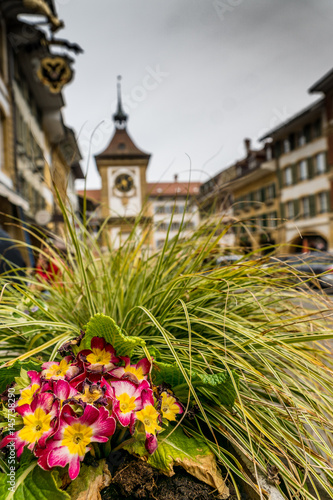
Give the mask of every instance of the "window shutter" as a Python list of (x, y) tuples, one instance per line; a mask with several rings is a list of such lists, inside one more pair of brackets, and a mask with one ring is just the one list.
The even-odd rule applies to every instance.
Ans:
[(296, 199), (294, 201), (294, 216), (297, 217), (299, 213), (299, 201), (300, 200)]
[(267, 227), (267, 216), (268, 215), (264, 214), (262, 216), (262, 227), (265, 228)]
[(312, 157), (311, 157), (307, 159), (308, 167), (308, 178), (311, 179), (313, 178), (315, 174), (314, 169), (314, 162)]
[(291, 168), (292, 168), (292, 182), (293, 184), (297, 184), (298, 180), (297, 169), (297, 164), (293, 164)]
[(325, 170), (325, 172), (328, 172), (329, 168), (328, 163), (328, 156), (326, 151), (324, 154)]
[(325, 194), (327, 201), (328, 212), (332, 211), (331, 210), (331, 201), (330, 192), (328, 191), (326, 192), (325, 193)]
[(310, 213), (310, 217), (314, 217), (316, 214), (316, 202), (315, 195), (310, 195), (309, 197)]
[(279, 186), (281, 189), (283, 186), (283, 172), (280, 168), (277, 172), (278, 176), (278, 180)]
[(272, 185), (273, 198), (276, 198), (276, 185), (274, 182)]
[(282, 203), (280, 203), (280, 216), (283, 220), (285, 217), (285, 205)]
[(261, 202), (265, 202), (265, 188), (261, 188), (260, 191), (260, 200)]

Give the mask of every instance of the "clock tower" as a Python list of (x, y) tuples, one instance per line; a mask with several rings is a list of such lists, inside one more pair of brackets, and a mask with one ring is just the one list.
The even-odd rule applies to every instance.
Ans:
[(101, 214), (104, 219), (108, 217), (112, 241), (121, 232), (124, 236), (130, 232), (136, 219), (140, 214), (145, 219), (146, 214), (144, 204), (146, 197), (146, 171), (151, 154), (141, 151), (133, 142), (127, 131), (127, 124), (128, 116), (124, 111), (122, 106), (120, 82), (122, 77), (118, 77), (117, 94), (118, 100), (116, 113), (112, 116), (115, 124), (115, 132), (109, 144), (104, 151), (94, 157), (102, 180), (101, 197)]

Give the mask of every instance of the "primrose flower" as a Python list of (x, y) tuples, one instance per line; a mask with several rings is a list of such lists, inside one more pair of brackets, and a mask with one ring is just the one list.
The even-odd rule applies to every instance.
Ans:
[(125, 367), (118, 367), (111, 371), (110, 375), (120, 379), (127, 379), (131, 380), (136, 383), (140, 383), (142, 381), (147, 379), (147, 376), (150, 370), (151, 365), (150, 361), (146, 358), (142, 359), (136, 364), (130, 364), (130, 357), (125, 357), (121, 358), (125, 361)]
[(151, 454), (156, 450), (158, 445), (156, 436), (156, 432), (162, 431), (162, 427), (158, 426), (158, 420), (160, 416), (159, 412), (156, 410), (152, 404), (147, 404), (144, 408), (136, 413), (136, 419), (140, 421), (144, 424), (146, 435), (145, 447), (150, 454)]
[(54, 361), (52, 362), (47, 362), (42, 365), (43, 370), (41, 374), (43, 378), (48, 380), (52, 379), (53, 380), (64, 379), (68, 380), (73, 378), (77, 376), (80, 371), (80, 369), (77, 365), (73, 363), (73, 357), (67, 356), (59, 362)]
[(164, 391), (161, 395), (161, 410), (163, 418), (165, 418), (170, 421), (175, 421), (176, 419), (176, 415), (179, 414), (183, 413), (183, 409), (180, 403), (178, 402), (177, 402), (176, 398)]
[(24, 427), (12, 435), (7, 436), (0, 442), (0, 448), (2, 448), (12, 441), (14, 441), (18, 458), (22, 453), (24, 448), (27, 444), (28, 449), (32, 451), (37, 443), (41, 447), (45, 446), (45, 441), (54, 433), (54, 429), (58, 412), (58, 403), (52, 394), (48, 393), (41, 393), (36, 395), (30, 405), (27, 404), (17, 407), (16, 410), (23, 418)]
[(81, 392), (77, 393), (74, 397), (74, 399), (81, 403), (86, 404), (106, 404), (107, 402), (104, 397), (106, 389), (106, 386), (102, 387), (100, 382), (94, 383), (86, 379), (84, 382)]
[(128, 380), (117, 380), (112, 382), (111, 386), (102, 378), (102, 385), (106, 387), (106, 392), (105, 394), (107, 398), (112, 400), (113, 404), (113, 412), (120, 424), (125, 427), (131, 424), (134, 418), (134, 412), (142, 409), (142, 394), (144, 390), (149, 390), (149, 386), (148, 382), (144, 380), (139, 386)]
[(26, 404), (30, 405), (32, 402), (35, 394), (40, 391), (41, 387), (41, 374), (35, 371), (28, 371), (27, 374), (31, 380), (31, 384), (26, 388), (21, 390), (20, 393), (20, 397), (18, 401), (17, 402), (17, 406), (21, 406)]
[(78, 354), (78, 358), (83, 361), (87, 363), (87, 370), (93, 372), (106, 373), (115, 368), (115, 364), (120, 361), (118, 357), (116, 357), (114, 348), (110, 344), (106, 343), (105, 338), (95, 337), (91, 341), (91, 350), (87, 349), (79, 352)]
[(70, 385), (68, 381), (60, 379), (61, 380), (57, 380), (53, 381), (53, 393), (56, 398), (60, 401), (60, 405), (62, 408), (63, 403), (69, 399), (73, 398), (78, 392), (77, 390)]
[(57, 466), (64, 467), (69, 463), (69, 477), (73, 480), (78, 476), (80, 469), (80, 462), (82, 462), (86, 453), (90, 450), (89, 444), (93, 442), (103, 443), (108, 441), (109, 437), (114, 433), (116, 426), (115, 418), (109, 416), (109, 413), (103, 406), (98, 409), (91, 405), (86, 406), (82, 415), (77, 417), (69, 405), (65, 405), (62, 410), (60, 416), (58, 429), (52, 438), (48, 441), (44, 450), (40, 449), (35, 453), (38, 458), (38, 463), (45, 471)]

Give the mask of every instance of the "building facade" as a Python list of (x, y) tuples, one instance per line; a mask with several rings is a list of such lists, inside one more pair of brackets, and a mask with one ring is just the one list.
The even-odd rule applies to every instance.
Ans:
[[(30, 242), (29, 234), (24, 227), (43, 229), (56, 230), (60, 217), (56, 218), (57, 200), (55, 185), (64, 202), (77, 209), (77, 198), (74, 186), (74, 179), (83, 177), (79, 162), (81, 158), (73, 131), (65, 126), (61, 111), (64, 105), (61, 89), (71, 79), (72, 71), (66, 58), (52, 52), (53, 45), (61, 46), (62, 41), (48, 35), (46, 27), (50, 29), (53, 33), (63, 25), (57, 17), (54, 4), (52, 0), (35, 2), (0, 0), (0, 213), (0, 223), (15, 238)], [(45, 29), (28, 19), (35, 14), (45, 17)], [(25, 255), (28, 264), (33, 264), (32, 255)]]
[(280, 217), (282, 222), (279, 229), (279, 241), (285, 244), (288, 252), (303, 252), (310, 248), (333, 251), (333, 234), (331, 192), (331, 166), (329, 162), (328, 119), (325, 98), (321, 99), (302, 111), (280, 126), (268, 133), (263, 139), (268, 141), (267, 146), (271, 151), (276, 163), (276, 176), (278, 181), (280, 194)]
[[(235, 234), (235, 244), (248, 250), (257, 250), (275, 244), (282, 244), (280, 251), (286, 253), (306, 252), (309, 248), (333, 252), (333, 69), (309, 89), (310, 93), (320, 94), (320, 98), (314, 103), (271, 131), (261, 138), (264, 144), (262, 150), (252, 151), (249, 139), (245, 139), (245, 157), (202, 185), (201, 190), (200, 203), (205, 206), (214, 207), (215, 216), (223, 213), (222, 207), (229, 206), (229, 216), (233, 221), (233, 230)], [(225, 182), (212, 184), (220, 176)]]
[(153, 233), (153, 247), (156, 249), (162, 248), (167, 238), (170, 240), (178, 234), (184, 239), (189, 238), (192, 233), (200, 224), (199, 212), (196, 201), (199, 193), (200, 186), (200, 182), (193, 182), (189, 183), (183, 182), (179, 182), (177, 176), (175, 176), (174, 182), (167, 183), (163, 182), (147, 184), (148, 205), (152, 217)]

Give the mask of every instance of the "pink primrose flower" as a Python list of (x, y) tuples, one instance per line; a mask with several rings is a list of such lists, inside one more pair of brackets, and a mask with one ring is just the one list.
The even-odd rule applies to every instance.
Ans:
[(114, 377), (120, 379), (127, 379), (132, 381), (136, 383), (139, 383), (146, 379), (151, 367), (150, 361), (146, 358), (141, 359), (137, 364), (130, 364), (130, 357), (122, 357), (121, 359), (125, 361), (125, 366), (117, 367), (109, 373)]
[(68, 381), (60, 379), (61, 380), (57, 380), (53, 381), (53, 393), (56, 398), (60, 401), (60, 405), (62, 408), (63, 403), (68, 400), (74, 397), (78, 392), (75, 388), (70, 385)]
[(103, 406), (98, 409), (91, 405), (86, 406), (82, 415), (77, 417), (69, 405), (65, 405), (62, 410), (60, 416), (58, 429), (52, 438), (47, 442), (44, 450), (39, 449), (36, 454), (38, 457), (38, 463), (45, 471), (57, 466), (64, 467), (69, 463), (69, 477), (73, 480), (78, 476), (80, 469), (80, 462), (82, 462), (86, 453), (90, 450), (89, 444), (93, 442), (103, 443), (107, 442), (110, 436), (114, 433), (116, 426), (115, 420)]
[(36, 395), (30, 405), (26, 404), (21, 406), (17, 406), (16, 411), (22, 416), (24, 425), (20, 430), (11, 435), (6, 436), (0, 443), (0, 448), (2, 448), (12, 441), (14, 441), (18, 458), (22, 453), (26, 445), (32, 452), (36, 444), (41, 447), (45, 446), (46, 439), (50, 437), (55, 432), (56, 418), (59, 413), (59, 403), (55, 399), (53, 395), (49, 393), (41, 393)]
[(32, 382), (26, 388), (21, 390), (20, 393), (20, 397), (17, 402), (17, 406), (21, 406), (26, 404), (30, 405), (32, 402), (35, 394), (41, 391), (41, 374), (35, 371), (28, 371), (27, 374)]
[(78, 359), (79, 359), (86, 363), (87, 371), (101, 373), (106, 373), (115, 368), (115, 364), (121, 360), (117, 357), (116, 358), (115, 350), (110, 344), (106, 343), (105, 339), (98, 337), (94, 337), (91, 342), (91, 350), (87, 349), (79, 352), (78, 355)]
[(80, 367), (75, 363), (73, 363), (74, 360), (72, 356), (67, 356), (59, 362), (54, 361), (50, 362), (47, 362), (42, 365), (43, 370), (41, 374), (42, 378), (48, 380), (53, 379), (51, 380), (56, 380), (63, 379), (70, 380), (77, 376), (80, 371)]
[(128, 380), (120, 380), (112, 381), (111, 384), (102, 379), (102, 386), (106, 386), (105, 397), (112, 401), (114, 414), (121, 425), (125, 427), (131, 425), (131, 424), (135, 418), (135, 412), (142, 408), (142, 399), (141, 395), (144, 390), (149, 390), (149, 386), (148, 382), (144, 380), (140, 385), (136, 385), (135, 383)]
[(106, 386), (103, 387), (101, 382), (93, 383), (87, 378), (83, 383), (81, 391), (76, 393), (73, 399), (84, 406), (87, 404), (100, 404), (107, 405), (107, 399), (105, 398)]

